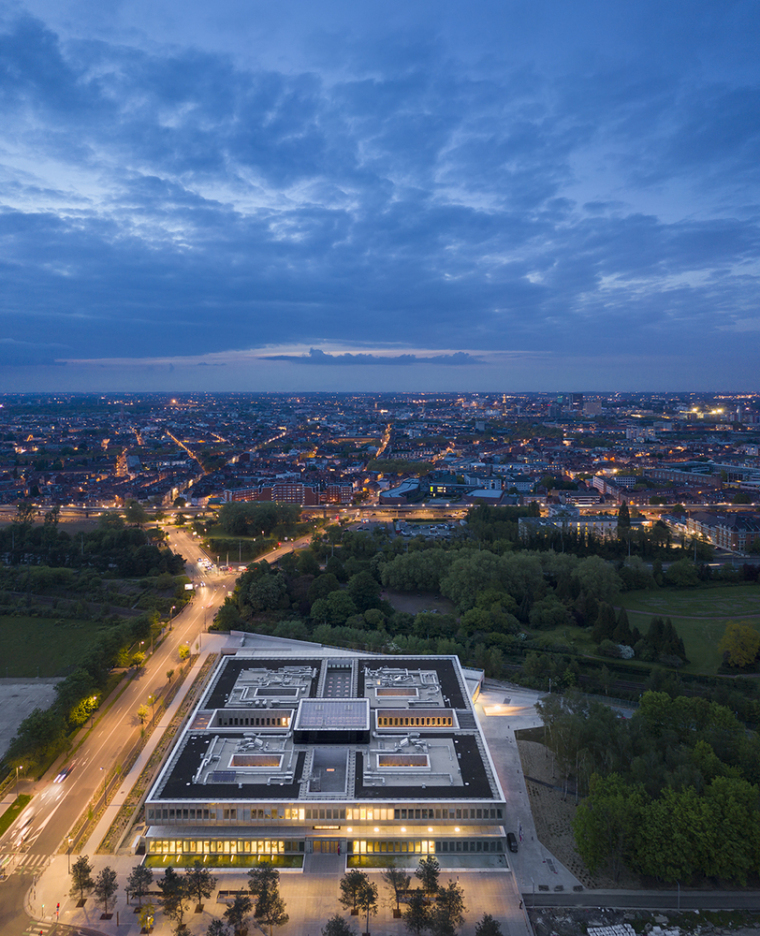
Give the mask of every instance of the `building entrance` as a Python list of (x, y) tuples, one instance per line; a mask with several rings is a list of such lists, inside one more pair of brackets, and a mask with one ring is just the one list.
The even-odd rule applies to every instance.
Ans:
[(339, 854), (340, 841), (336, 839), (315, 839), (313, 843), (313, 852), (327, 854)]

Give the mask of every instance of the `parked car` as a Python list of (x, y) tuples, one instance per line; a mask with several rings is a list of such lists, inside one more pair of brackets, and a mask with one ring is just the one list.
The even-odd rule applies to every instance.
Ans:
[(516, 835), (512, 832), (507, 833), (507, 844), (510, 852), (514, 853), (518, 853), (518, 841)]

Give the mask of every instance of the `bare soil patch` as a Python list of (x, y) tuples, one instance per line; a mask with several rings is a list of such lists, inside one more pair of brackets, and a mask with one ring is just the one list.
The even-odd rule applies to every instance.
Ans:
[(396, 592), (385, 589), (381, 594), (381, 598), (389, 601), (395, 610), (409, 613), (415, 615), (422, 612), (436, 612), (444, 614), (456, 614), (455, 607), (449, 599), (431, 594), (413, 594)]
[[(592, 875), (582, 860), (576, 848), (571, 824), (576, 810), (574, 793), (569, 793), (564, 797), (562, 788), (563, 780), (556, 771), (552, 777), (552, 754), (546, 746), (534, 741), (517, 740), (538, 839), (588, 888), (639, 888), (639, 879), (624, 869), (618, 883), (602, 871)], [(543, 784), (555, 785), (561, 789), (554, 789)], [(543, 783), (531, 782), (531, 777)]]

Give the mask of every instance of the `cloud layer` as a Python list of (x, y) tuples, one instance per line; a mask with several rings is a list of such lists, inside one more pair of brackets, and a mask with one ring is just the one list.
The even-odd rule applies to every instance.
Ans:
[[(379, 365), (403, 375), (411, 362), (450, 370), (451, 386), (459, 386), (466, 366), (485, 364), (475, 350), (540, 352), (552, 356), (567, 382), (590, 389), (612, 356), (629, 356), (621, 371), (630, 384), (648, 356), (678, 355), (676, 384), (685, 387), (709, 347), (715, 381), (743, 383), (757, 375), (760, 356), (745, 336), (760, 329), (757, 297), (760, 247), (760, 80), (748, 33), (757, 31), (754, 5), (729, 2), (716, 23), (712, 4), (621, 4), (622, 13), (601, 12), (609, 5), (579, 3), (563, 34), (564, 3), (480, 5), (473, 24), (447, 4), (438, 20), (393, 8), (386, 25), (351, 16), (348, 5), (328, 4), (324, 24), (309, 16), (288, 36), (284, 7), (257, 22), (237, 4), (238, 23), (211, 27), (198, 6), (163, 2), (144, 20), (115, 3), (112, 27), (72, 2), (65, 12), (32, 3), (36, 15), (7, 7), (0, 31), (0, 364), (44, 369), (57, 360), (185, 357), (275, 346), (342, 344), (339, 355), (284, 351), (268, 360), (297, 366), (303, 390), (318, 366)], [(49, 386), (60, 380), (61, 368), (52, 368)]]

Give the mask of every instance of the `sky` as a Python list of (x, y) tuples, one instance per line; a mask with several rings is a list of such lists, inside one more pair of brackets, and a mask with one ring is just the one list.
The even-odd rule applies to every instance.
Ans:
[(0, 391), (449, 390), (459, 391), (759, 390), (760, 367), (760, 8), (756, 2), (683, 0), (396, 2), (200, 0), (0, 0)]

